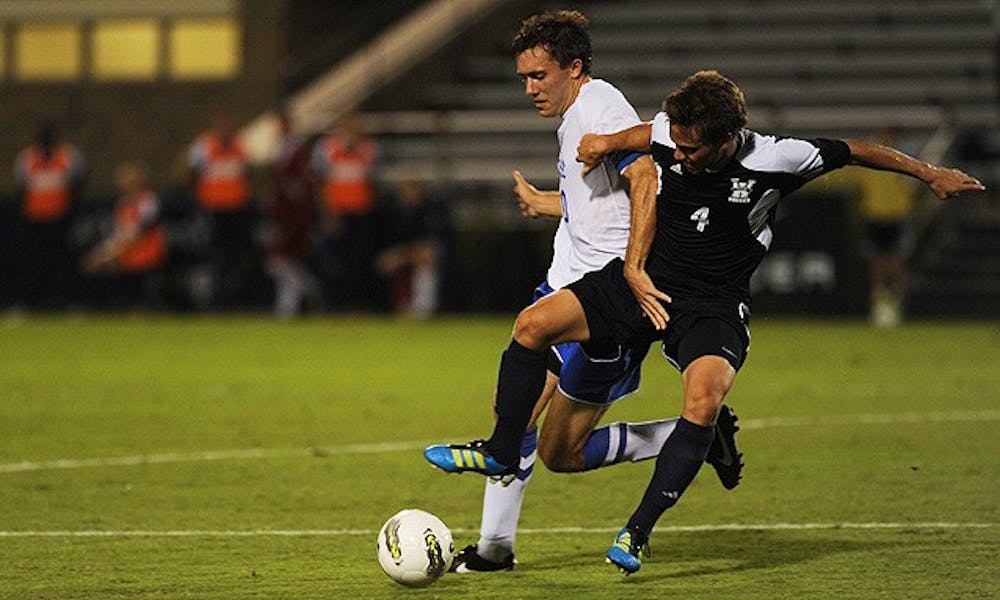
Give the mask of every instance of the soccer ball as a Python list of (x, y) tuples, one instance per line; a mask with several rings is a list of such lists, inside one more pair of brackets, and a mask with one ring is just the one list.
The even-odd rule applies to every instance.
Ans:
[(440, 577), (450, 567), (454, 552), (454, 544), (450, 530), (438, 517), (425, 511), (417, 509), (405, 509), (388, 519), (379, 532), (377, 542), (377, 556), (382, 569), (394, 581), (405, 586), (418, 587), (429, 585)]

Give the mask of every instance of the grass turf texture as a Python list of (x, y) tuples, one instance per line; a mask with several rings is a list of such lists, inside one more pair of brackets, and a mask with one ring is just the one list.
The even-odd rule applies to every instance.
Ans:
[[(0, 490), (0, 598), (548, 598), (571, 593), (575, 599), (632, 597), (739, 598), (979, 598), (1000, 594), (1000, 501), (1000, 327), (995, 323), (916, 323), (886, 332), (859, 323), (756, 319), (751, 356), (730, 397), (745, 426), (739, 437), (748, 462), (742, 486), (726, 493), (707, 467), (651, 538), (653, 554), (637, 575), (625, 578), (603, 563), (603, 554), (643, 491), (653, 463), (625, 465), (579, 475), (551, 474), (539, 465), (525, 499), (515, 572), (483, 577), (449, 575), (425, 590), (402, 589), (383, 576), (375, 559), (375, 532), (387, 517), (404, 507), (421, 507), (438, 515), (453, 529), (458, 548), (476, 539), (483, 481), (474, 475), (450, 476), (428, 469), (418, 451), (426, 442), (462, 441), (489, 433), (488, 401), (512, 319), (457, 318), (425, 323), (370, 319), (334, 319), (283, 323), (252, 319), (67, 319), (0, 320)], [(650, 353), (641, 392), (612, 408), (608, 420), (651, 419), (678, 413), (680, 379), (655, 351)], [(51, 462), (147, 456), (134, 465)], [(225, 458), (204, 452), (262, 450)], [(759, 530), (690, 526), (759, 525)], [(836, 525), (886, 523), (875, 529)]]

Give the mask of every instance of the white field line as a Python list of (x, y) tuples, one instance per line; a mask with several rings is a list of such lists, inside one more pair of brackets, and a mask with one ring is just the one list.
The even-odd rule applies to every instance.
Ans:
[[(378, 530), (370, 529), (263, 530), (131, 530), (31, 531), (0, 531), (0, 538), (135, 538), (144, 537), (167, 538), (217, 537), (334, 537), (375, 536)], [(715, 524), (659, 527), (657, 532), (699, 532), (831, 530), (914, 530), (965, 529), (990, 529), (998, 527), (998, 523), (967, 522), (915, 522), (911, 523), (891, 522), (848, 523), (785, 523), (763, 524)], [(519, 534), (536, 535), (561, 534), (605, 534), (617, 532), (619, 527), (552, 527), (548, 528), (525, 528), (517, 530)], [(478, 533), (478, 529), (456, 528), (453, 533), (465, 535)]]
[[(25, 461), (9, 463), (0, 463), (0, 474), (65, 469), (125, 466), (232, 460), (315, 457), (338, 455), (370, 454), (419, 450), (433, 441), (407, 441), (308, 448), (244, 449), (126, 456), (78, 459), (60, 459), (44, 461)], [(840, 415), (813, 417), (778, 417), (740, 420), (742, 430), (751, 430), (786, 427), (868, 425), (915, 423), (975, 422), (1000, 420), (1000, 410), (982, 410), (978, 411), (950, 411), (919, 413), (895, 413)]]

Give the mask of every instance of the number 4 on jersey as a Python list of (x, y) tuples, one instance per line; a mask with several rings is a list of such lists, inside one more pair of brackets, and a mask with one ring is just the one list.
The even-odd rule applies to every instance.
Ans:
[(704, 206), (691, 213), (690, 220), (697, 222), (697, 230), (703, 233), (709, 224), (709, 219), (710, 207)]

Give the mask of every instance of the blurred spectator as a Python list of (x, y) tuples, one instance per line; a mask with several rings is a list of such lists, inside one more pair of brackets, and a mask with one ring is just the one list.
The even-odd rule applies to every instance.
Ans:
[(161, 216), (159, 196), (149, 187), (149, 173), (145, 163), (129, 162), (118, 166), (115, 173), (115, 182), (120, 194), (113, 215), (113, 231), (88, 252), (80, 263), (84, 274), (104, 277), (101, 287), (105, 290), (103, 306), (107, 308), (135, 308), (152, 309), (158, 306), (160, 274), (167, 257), (166, 231)]
[(377, 294), (372, 262), (376, 248), (375, 241), (374, 205), (375, 195), (373, 176), (378, 150), (375, 141), (363, 132), (360, 116), (354, 112), (339, 119), (333, 131), (319, 140), (313, 149), (311, 163), (318, 187), (322, 210), (321, 230), (326, 259), (334, 258), (334, 266), (327, 266), (324, 274), (328, 297), (334, 300), (335, 305), (354, 310), (371, 308), (373, 299)]
[(317, 216), (313, 198), (309, 167), (310, 155), (310, 144), (292, 132), (290, 117), (282, 114), (281, 127), (282, 139), (271, 169), (270, 188), (267, 200), (267, 211), (269, 230), (269, 245), (265, 266), (268, 273), (275, 281), (275, 315), (287, 318), (299, 314), (305, 299), (316, 308), (322, 305), (322, 290), (319, 282), (308, 268)]
[[(907, 258), (912, 249), (911, 218), (913, 214), (916, 189), (913, 180), (893, 172), (870, 169), (853, 169), (859, 191), (860, 213), (864, 223), (864, 252), (869, 261), (871, 321), (877, 326), (890, 327), (898, 324), (902, 318), (902, 307), (907, 285)], [(891, 147), (898, 147), (898, 132), (893, 128), (885, 127), (875, 131), (874, 138), (878, 143)]]
[(68, 299), (70, 278), (73, 274), (71, 257), (67, 245), (67, 236), (71, 211), (80, 194), (84, 178), (85, 164), (81, 154), (74, 146), (58, 140), (55, 127), (49, 122), (39, 126), (36, 141), (18, 154), (14, 167), (14, 177), (18, 198), (22, 206), (19, 249), (20, 255), (16, 301), (28, 309), (49, 309), (64, 307)]
[(396, 313), (419, 318), (427, 318), (438, 310), (441, 267), (447, 233), (448, 219), (442, 203), (427, 202), (424, 184), (414, 178), (401, 183), (390, 217), (390, 238), (388, 247), (380, 253), (376, 261), (378, 272), (388, 281), (392, 305)]
[(230, 115), (223, 110), (215, 115), (213, 128), (200, 135), (190, 149), (188, 165), (198, 204), (210, 216), (211, 230), (210, 264), (212, 268), (213, 286), (211, 305), (215, 308), (231, 308), (246, 291), (246, 285), (254, 268), (253, 237), (254, 216), (250, 200), (250, 162), (242, 140), (238, 135)]

